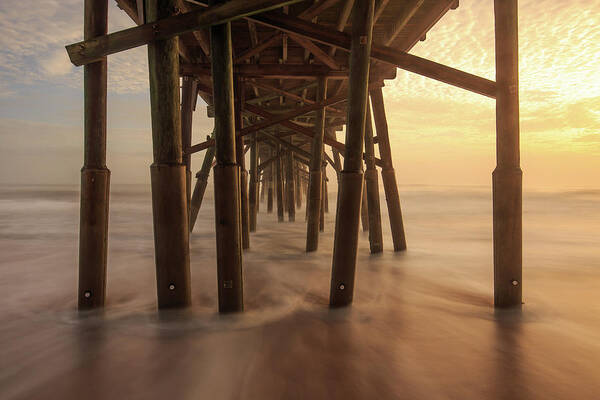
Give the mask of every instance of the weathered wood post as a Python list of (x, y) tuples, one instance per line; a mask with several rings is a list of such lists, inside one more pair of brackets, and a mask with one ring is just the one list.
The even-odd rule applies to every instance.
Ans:
[(350, 60), (349, 91), (345, 148), (344, 167), (340, 174), (340, 184), (336, 220), (330, 292), (330, 306), (342, 306), (350, 304), (353, 298), (358, 238), (359, 223), (363, 184), (362, 162), (366, 111), (367, 107), (368, 85), (374, 6), (374, 0), (355, 0), (352, 21), (352, 34)]
[(252, 232), (256, 231), (256, 225), (258, 202), (258, 152), (257, 135), (255, 132), (252, 136), (252, 143), (250, 149), (250, 182), (248, 195), (249, 197), (249, 231)]
[(496, 307), (520, 307), (522, 303), (522, 171), (520, 167), (519, 127), (518, 42), (518, 12), (517, 0), (494, 0), (495, 24), (496, 80), (498, 89), (496, 100), (496, 137), (497, 165), (493, 173), (493, 226), (494, 258), (494, 303)]
[(369, 240), (371, 253), (378, 253), (383, 251), (383, 239), (381, 221), (378, 179), (378, 173), (376, 168), (373, 135), (370, 107), (367, 108), (365, 139), (366, 170), (365, 173), (366, 189), (368, 209), (369, 231)]
[[(288, 214), (288, 218), (289, 222), (295, 222), (295, 199), (294, 166), (294, 154), (291, 149), (287, 152), (286, 175), (286, 189), (287, 197), (286, 195), (287, 202)], [(292, 141), (290, 137), (290, 144)]]
[(184, 152), (191, 146), (192, 136), (192, 126), (194, 102), (194, 97), (197, 96), (197, 82), (192, 77), (184, 76), (182, 80), (181, 118), (181, 129), (183, 157), (183, 162), (186, 168), (186, 196), (188, 203), (188, 211), (190, 211), (191, 203), (191, 154)]
[(295, 179), (296, 189), (295, 187), (296, 199), (296, 206), (299, 210), (302, 206), (302, 186), (300, 173), (299, 168), (299, 164), (300, 163), (296, 162), (294, 167)]
[[(158, 304), (159, 308), (188, 306), (191, 300), (189, 258), (189, 243), (188, 210), (186, 179), (186, 169), (183, 163), (179, 92), (179, 66), (178, 37), (164, 40), (157, 40), (148, 44), (148, 56), (154, 162), (151, 167), (152, 202), (153, 208), (155, 252)], [(175, 0), (147, 0), (146, 5), (146, 18), (150, 22), (171, 16), (177, 5)]]
[(323, 169), (323, 188), (322, 195), (323, 199), (324, 211), (325, 213), (329, 213), (328, 191), (328, 184), (327, 169), (325, 166)]
[[(244, 150), (243, 137), (236, 135), (236, 155), (237, 161), (240, 171), (240, 193), (242, 241), (242, 248), (247, 250), (250, 246), (249, 200), (248, 185), (248, 174), (245, 167), (245, 154)], [(244, 99), (244, 84), (240, 78), (236, 76), (235, 83), (236, 92), (235, 103), (235, 120), (236, 132), (243, 128), (243, 120), (242, 115)]]
[[(81, 172), (80, 227), (79, 246), (79, 269), (78, 308), (82, 310), (103, 307), (105, 302), (106, 270), (107, 259), (110, 173), (106, 165), (106, 109), (107, 87), (107, 61), (105, 56), (102, 60), (84, 65), (84, 162)], [(107, 33), (107, 0), (86, 0), (84, 7), (84, 38), (87, 40)]]
[[(241, 222), (240, 167), (236, 162), (236, 149), (232, 51), (230, 22), (219, 25), (213, 25), (210, 29), (211, 57), (213, 85), (213, 95), (215, 110), (215, 136), (216, 164), (214, 168), (216, 241), (217, 245), (217, 268), (219, 307), (220, 312), (243, 311), (242, 243)], [(218, 4), (215, 0), (211, 0), (210, 5)]]
[(368, 207), (368, 203), (366, 191), (366, 183), (363, 183), (363, 189), (361, 203), (361, 217), (362, 227), (363, 231), (368, 231), (369, 229)]
[[(315, 125), (315, 133), (313, 137), (311, 158), (310, 163), (308, 192), (307, 197), (307, 232), (306, 251), (309, 252), (318, 250), (318, 243), (320, 223), (320, 217), (322, 198), (322, 172), (323, 150), (323, 143), (325, 123), (325, 107), (316, 110)], [(319, 77), (317, 81), (316, 102), (322, 102), (325, 100), (327, 91), (327, 81), (326, 77)]]
[(278, 157), (276, 161), (276, 180), (277, 202), (277, 206), (278, 222), (284, 222), (284, 215), (283, 182), (283, 177), (282, 164), (283, 162), (281, 149), (281, 145), (277, 143), (277, 150)]
[[(339, 181), (338, 171), (342, 171), (342, 166), (340, 154), (337, 148), (332, 148), (332, 152), (334, 164), (334, 168), (336, 172), (336, 177)], [(331, 128), (326, 130), (326, 135), (332, 139), (336, 139), (336, 136), (335, 129)]]
[(215, 153), (215, 147), (211, 146), (206, 150), (201, 169), (196, 175), (197, 180), (195, 185), (190, 204), (190, 217), (189, 226), (190, 232), (192, 232), (202, 203), (204, 194), (207, 186), (210, 171)]
[(319, 228), (320, 232), (324, 232), (324, 221), (325, 207), (325, 203), (326, 195), (325, 197), (326, 185), (326, 165), (322, 166), (321, 199), (321, 204), (319, 216)]
[(378, 87), (370, 91), (371, 102), (373, 109), (373, 115), (376, 128), (379, 150), (383, 165), (381, 172), (391, 229), (394, 248), (394, 251), (401, 251), (406, 250), (406, 242), (403, 224), (403, 220), (395, 172), (393, 167), (389, 137), (387, 122), (385, 111), (382, 88)]
[[(273, 163), (272, 161), (268, 167), (268, 172), (266, 177), (268, 186), (267, 201), (267, 212), (272, 214), (273, 208), (273, 194), (274, 174), (274, 170)], [(269, 153), (271, 157), (275, 154), (270, 146), (269, 149)]]

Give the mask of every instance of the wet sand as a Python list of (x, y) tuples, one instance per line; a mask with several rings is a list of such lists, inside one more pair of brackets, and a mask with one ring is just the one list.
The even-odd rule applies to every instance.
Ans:
[(361, 234), (355, 299), (352, 308), (330, 310), (328, 300), (335, 205), (332, 200), (317, 254), (304, 254), (305, 226), (298, 210), (296, 223), (278, 223), (262, 203), (256, 232), (251, 237), (251, 249), (244, 253), (245, 314), (221, 316), (217, 314), (215, 247), (212, 198), (208, 192), (191, 240), (193, 308), (185, 312), (156, 312), (151, 204), (146, 187), (112, 186), (107, 303), (104, 313), (78, 314), (76, 310), (78, 199), (77, 187), (0, 187), (0, 399), (579, 399), (600, 399), (600, 191), (526, 192), (524, 204), (524, 305), (522, 311), (495, 312), (492, 306), (491, 194), (489, 188), (408, 186), (401, 189), (409, 252), (393, 253), (384, 198), (384, 254), (369, 255), (367, 232)]

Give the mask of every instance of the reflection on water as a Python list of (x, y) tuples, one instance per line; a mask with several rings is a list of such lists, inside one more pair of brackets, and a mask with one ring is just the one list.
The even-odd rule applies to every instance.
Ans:
[(373, 256), (368, 253), (368, 233), (361, 233), (355, 302), (351, 308), (331, 310), (327, 307), (330, 273), (334, 214), (328, 214), (318, 253), (304, 254), (305, 227), (302, 222), (280, 224), (262, 207), (257, 232), (251, 236), (251, 249), (244, 254), (246, 313), (223, 316), (217, 314), (213, 205), (209, 191), (191, 240), (193, 308), (183, 312), (156, 312), (151, 203), (146, 187), (113, 187), (111, 202), (107, 309), (101, 313), (75, 313), (78, 216), (77, 187), (3, 187), (0, 194), (0, 399), (137, 399), (160, 398), (185, 399), (375, 399), (597, 399), (600, 392), (600, 234), (600, 191), (526, 193), (524, 207), (524, 310), (494, 312), (492, 307), (491, 200), (489, 188), (402, 187), (409, 252), (392, 253), (389, 227), (384, 223), (385, 253)]

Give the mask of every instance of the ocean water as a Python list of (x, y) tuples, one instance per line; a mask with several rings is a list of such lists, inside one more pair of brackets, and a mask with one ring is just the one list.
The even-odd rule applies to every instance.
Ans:
[(217, 313), (217, 300), (213, 197), (209, 188), (191, 239), (192, 308), (184, 312), (156, 312), (151, 199), (147, 186), (112, 186), (110, 211), (107, 307), (103, 313), (76, 313), (78, 222), (78, 186), (5, 186), (0, 189), (0, 399), (504, 399), (600, 399), (600, 191), (526, 191), (524, 198), (524, 305), (521, 311), (494, 311), (492, 304), (492, 252), (491, 193), (488, 187), (402, 186), (401, 193), (409, 251), (394, 254), (383, 196), (384, 253), (370, 256), (366, 231), (360, 234), (355, 303), (349, 308), (332, 310), (327, 307), (335, 214), (335, 193), (330, 194), (330, 209), (317, 253), (305, 254), (304, 210), (297, 211), (297, 222), (278, 223), (275, 214), (266, 214), (266, 203), (261, 204), (257, 232), (251, 235), (251, 249), (244, 253), (245, 313), (222, 316)]

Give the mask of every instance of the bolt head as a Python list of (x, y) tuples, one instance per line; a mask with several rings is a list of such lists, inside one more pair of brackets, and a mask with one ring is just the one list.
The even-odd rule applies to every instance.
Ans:
[(345, 286), (342, 282), (341, 285), (340, 283), (338, 287), (339, 289), (340, 290), (344, 290), (345, 288)]
[(515, 280), (511, 280), (513, 281), (511, 282), (513, 286), (517, 286), (519, 285), (519, 281)]
[(170, 284), (169, 286), (169, 290), (171, 290), (171, 291), (175, 289), (175, 285), (174, 284)]
[(87, 290), (89, 291), (85, 291), (84, 293), (84, 297), (86, 298), (90, 298), (91, 296), (91, 291)]

